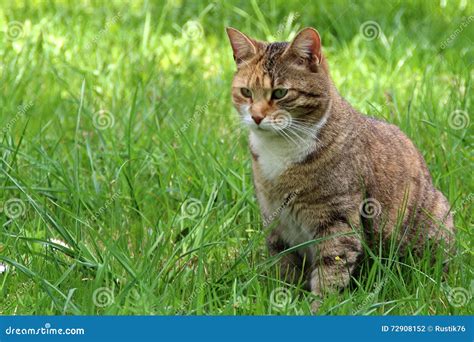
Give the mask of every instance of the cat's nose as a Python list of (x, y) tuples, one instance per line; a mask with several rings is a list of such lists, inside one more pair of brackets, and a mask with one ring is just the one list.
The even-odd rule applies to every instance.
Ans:
[(263, 117), (254, 115), (252, 115), (252, 118), (257, 125), (259, 125), (263, 119)]

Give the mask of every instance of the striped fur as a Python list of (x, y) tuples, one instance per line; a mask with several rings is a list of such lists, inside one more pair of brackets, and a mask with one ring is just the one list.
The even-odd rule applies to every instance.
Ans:
[[(254, 40), (233, 29), (228, 29), (230, 41), (241, 39), (250, 44), (245, 54), (234, 48), (234, 54), (238, 67), (232, 83), (232, 100), (243, 120), (250, 128), (250, 146), (253, 159), (254, 183), (264, 222), (276, 216), (268, 241), (270, 252), (274, 254), (311, 240), (315, 243), (281, 257), (281, 272), (289, 282), (305, 277), (311, 290), (317, 295), (343, 288), (347, 285), (363, 254), (363, 242), (375, 248), (381, 236), (384, 244), (394, 240), (400, 245), (399, 253), (413, 250), (421, 253), (428, 242), (437, 245), (444, 244), (446, 253), (453, 250), (455, 229), (447, 200), (434, 186), (423, 158), (414, 145), (396, 126), (361, 115), (339, 95), (331, 79), (326, 61), (320, 50), (320, 40), (315, 29), (306, 29), (299, 33), (292, 43), (265, 43)], [(291, 115), (290, 125), (282, 131), (270, 128), (274, 115), (282, 110)], [(361, 214), (361, 205), (369, 197), (381, 210), (373, 215)], [(288, 94), (280, 100), (272, 100), (269, 96), (272, 89), (289, 88)], [(251, 99), (241, 96), (241, 87), (250, 89), (253, 95)], [(251, 115), (260, 115), (264, 118), (259, 127), (251, 120)], [(281, 209), (289, 194), (298, 194)], [(395, 229), (401, 220), (401, 229)]]

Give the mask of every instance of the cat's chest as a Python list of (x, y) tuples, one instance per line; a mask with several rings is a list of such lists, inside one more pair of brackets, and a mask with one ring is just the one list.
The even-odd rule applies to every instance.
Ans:
[(263, 137), (256, 134), (250, 134), (250, 146), (253, 152), (257, 157), (256, 163), (257, 177), (260, 177), (267, 181), (278, 181), (278, 177), (291, 167), (303, 161), (309, 154), (313, 152), (316, 146), (316, 142), (312, 139), (303, 139), (298, 144), (296, 143), (286, 141), (279, 138)]
[[(314, 239), (314, 230), (301, 220), (298, 220), (297, 210), (294, 206), (298, 199), (298, 192), (292, 192), (280, 198), (281, 197), (276, 198), (272, 196), (261, 196), (260, 203), (264, 210), (265, 221), (266, 225), (274, 225), (275, 221), (277, 222), (275, 229), (278, 229), (279, 235), (287, 247), (294, 247), (303, 244), (313, 239)], [(308, 247), (303, 247), (297, 251), (301, 256), (305, 256), (310, 263), (313, 259), (314, 255), (314, 248)]]
[[(280, 230), (280, 235), (283, 240), (288, 246), (292, 247), (308, 242), (314, 238), (314, 233), (310, 227), (306, 227), (302, 222), (298, 222), (297, 218), (291, 213), (289, 209), (282, 210), (280, 217), (280, 221), (282, 224)], [(303, 249), (307, 251), (307, 248)]]
[[(314, 231), (298, 219), (294, 206), (297, 202), (301, 202), (299, 191), (308, 187), (308, 180), (301, 171), (299, 164), (316, 149), (316, 143), (314, 138), (302, 139), (298, 144), (277, 138), (273, 138), (250, 134), (250, 141), (251, 148), (256, 157), (254, 161), (254, 174), (259, 202), (265, 217), (265, 226), (276, 220), (280, 222), (278, 226), (279, 234), (284, 243), (289, 247), (294, 247), (314, 239)], [(306, 256), (309, 261), (313, 260), (314, 248), (305, 247), (298, 251), (302, 256)]]

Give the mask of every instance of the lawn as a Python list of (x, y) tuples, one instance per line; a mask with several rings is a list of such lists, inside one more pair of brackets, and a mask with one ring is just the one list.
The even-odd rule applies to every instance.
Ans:
[(260, 40), (289, 40), (302, 27), (313, 26), (319, 30), (335, 84), (346, 99), (361, 112), (396, 124), (414, 141), (424, 156), (437, 187), (447, 196), (455, 212), (457, 251), (446, 274), (439, 263), (431, 266), (427, 259), (387, 259), (377, 252), (369, 255), (352, 287), (326, 298), (319, 313), (334, 315), (435, 315), (472, 314), (474, 306), (473, 229), (473, 122), (474, 5), (472, 1), (268, 1), (5, 1), (0, 8), (0, 314), (149, 315), (201, 314), (224, 315), (310, 315), (311, 293), (280, 281), (274, 264), (265, 247), (266, 235), (254, 195), (246, 129), (240, 124), (230, 98), (230, 84), (235, 67), (224, 27), (232, 26)]

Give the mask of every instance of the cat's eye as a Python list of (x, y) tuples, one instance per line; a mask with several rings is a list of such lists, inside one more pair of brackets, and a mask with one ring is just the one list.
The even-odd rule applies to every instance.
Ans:
[(288, 92), (288, 89), (281, 88), (279, 89), (275, 89), (272, 93), (272, 99), (280, 99), (286, 96)]
[(252, 96), (252, 91), (251, 93), (250, 89), (246, 88), (241, 88), (241, 93), (244, 97), (249, 98), (253, 97)]

